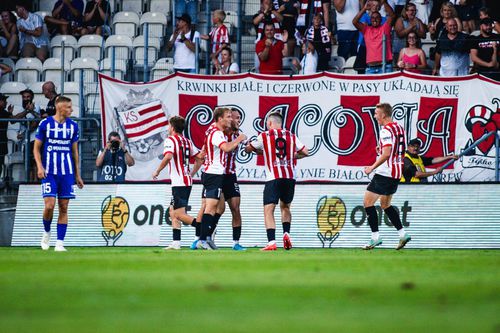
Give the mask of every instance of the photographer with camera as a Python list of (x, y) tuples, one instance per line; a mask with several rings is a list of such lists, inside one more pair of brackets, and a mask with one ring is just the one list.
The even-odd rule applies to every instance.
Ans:
[(105, 149), (100, 152), (96, 160), (96, 165), (98, 168), (98, 177), (97, 181), (102, 182), (120, 182), (125, 181), (125, 175), (127, 170), (127, 166), (133, 166), (135, 163), (134, 159), (125, 147), (124, 142), (122, 142), (119, 133), (115, 132), (109, 132), (108, 139)]

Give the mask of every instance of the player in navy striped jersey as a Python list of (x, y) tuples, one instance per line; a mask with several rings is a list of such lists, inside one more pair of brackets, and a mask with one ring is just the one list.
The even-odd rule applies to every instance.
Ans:
[(283, 246), (286, 250), (290, 250), (292, 246), (290, 235), (291, 222), (292, 218), (290, 208), (294, 196), (295, 184), (295, 170), (296, 160), (308, 156), (308, 148), (300, 141), (296, 135), (287, 130), (282, 128), (283, 119), (280, 113), (272, 113), (267, 116), (266, 125), (268, 130), (259, 134), (256, 140), (248, 143), (246, 147), (247, 152), (263, 151), (266, 168), (266, 181), (263, 198), (264, 210), (264, 219), (268, 241), (268, 244), (260, 250), (267, 251), (273, 251), (277, 249), (275, 237), (276, 225), (274, 214), (276, 204), (280, 203), (283, 231)]
[[(185, 127), (185, 118), (178, 116), (172, 116), (169, 121), (170, 126), (169, 131), (169, 135), (166, 139), (164, 145), (164, 158), (152, 176), (156, 180), (163, 169), (168, 165), (171, 181), (172, 195), (172, 199), (170, 207), (170, 216), (172, 221), (173, 235), (173, 243), (164, 249), (168, 250), (177, 250), (181, 248), (181, 222), (185, 223), (197, 228), (199, 224), (196, 219), (187, 214), (186, 211), (192, 187), (192, 177), (200, 168), (203, 161), (202, 153), (197, 150), (193, 143), (182, 135)], [(190, 169), (189, 159), (195, 157), (195, 164), (192, 171)]]
[(381, 103), (376, 106), (374, 118), (382, 128), (380, 131), (379, 140), (377, 148), (377, 158), (374, 164), (367, 166), (364, 170), (367, 175), (375, 171), (375, 174), (367, 188), (364, 198), (364, 205), (368, 220), (372, 233), (370, 242), (362, 248), (370, 250), (383, 243), (379, 236), (378, 221), (378, 214), (374, 205), (380, 198), (380, 205), (395, 228), (397, 229), (400, 239), (397, 250), (401, 249), (412, 239), (405, 231), (400, 220), (399, 213), (391, 204), (392, 196), (397, 190), (398, 185), (402, 176), (403, 170), (406, 141), (405, 133), (402, 126), (392, 120), (392, 108), (390, 104), (385, 103)]
[(64, 96), (58, 96), (55, 102), (56, 114), (41, 121), (37, 129), (34, 150), (38, 178), (42, 179), (42, 195), (44, 199), (43, 223), (44, 229), (41, 244), (42, 250), (48, 250), (50, 246), (50, 228), (52, 220), (56, 196), (58, 200), (59, 215), (57, 225), (57, 239), (54, 251), (65, 251), (64, 242), (68, 221), (68, 210), (69, 200), (75, 198), (74, 189), (75, 180), (78, 188), (83, 188), (84, 184), (80, 175), (78, 146), (79, 130), (77, 123), (70, 119), (72, 111), (72, 104), (71, 99)]

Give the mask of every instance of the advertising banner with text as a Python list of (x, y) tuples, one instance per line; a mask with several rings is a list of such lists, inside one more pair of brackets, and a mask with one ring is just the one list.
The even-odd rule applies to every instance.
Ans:
[[(126, 180), (151, 180), (151, 175), (160, 162), (169, 117), (177, 114), (187, 118), (185, 134), (198, 148), (202, 147), (205, 131), (213, 121), (212, 112), (216, 106), (228, 106), (238, 109), (242, 117), (241, 130), (251, 139), (265, 129), (266, 115), (277, 110), (284, 116), (284, 127), (294, 132), (309, 149), (311, 157), (297, 161), (297, 181), (332, 181), (365, 182), (369, 180), (362, 168), (375, 162), (379, 128), (373, 117), (376, 103), (389, 102), (394, 108), (393, 118), (405, 128), (408, 140), (418, 138), (422, 141), (421, 153), (426, 156), (435, 157), (459, 153), (487, 132), (500, 130), (500, 84), (477, 75), (463, 77), (443, 78), (397, 72), (384, 75), (352, 76), (328, 73), (305, 76), (267, 76), (250, 73), (228, 76), (207, 76), (178, 73), (150, 83), (129, 83), (100, 75), (103, 141), (110, 131), (118, 131), (125, 139), (137, 163), (127, 171)], [(495, 139), (491, 137), (475, 148), (472, 153), (459, 159), (443, 173), (443, 182), (489, 181), (494, 180), (495, 154)], [(240, 181), (265, 181), (264, 161), (239, 149), (237, 175)], [(167, 179), (169, 175), (165, 169), (160, 178)]]

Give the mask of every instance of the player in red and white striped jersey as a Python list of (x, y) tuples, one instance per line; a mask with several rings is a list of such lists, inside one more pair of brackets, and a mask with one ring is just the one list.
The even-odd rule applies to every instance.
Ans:
[(212, 249), (207, 243), (207, 238), (210, 234), (210, 230), (214, 228), (215, 224), (214, 220), (222, 190), (225, 169), (227, 161), (227, 153), (234, 151), (242, 141), (246, 139), (245, 134), (239, 134), (234, 141), (228, 142), (224, 134), (224, 130), (231, 126), (231, 110), (228, 108), (215, 108), (214, 113), (215, 130), (207, 131), (207, 135), (204, 148), (206, 152), (204, 168), (202, 178), (202, 182), (204, 186), (203, 193), (205, 200), (205, 206), (202, 218), (202, 228), (200, 238), (199, 247), (205, 249)]
[[(196, 219), (187, 214), (186, 211), (192, 186), (192, 175), (196, 173), (200, 167), (203, 161), (202, 155), (196, 148), (191, 141), (182, 135), (185, 125), (185, 119), (179, 116), (170, 117), (169, 137), (165, 138), (164, 149), (164, 157), (157, 169), (153, 174), (153, 179), (157, 179), (161, 171), (168, 165), (171, 180), (172, 196), (170, 211), (170, 216), (172, 220), (173, 236), (173, 243), (165, 249), (180, 249), (181, 231), (181, 226), (180, 221), (199, 229), (199, 224)], [(195, 157), (195, 164), (192, 171), (190, 170), (189, 159)]]
[(308, 148), (298, 139), (296, 135), (287, 130), (281, 128), (283, 120), (281, 114), (277, 113), (271, 113), (267, 118), (266, 123), (268, 130), (260, 134), (255, 141), (250, 142), (246, 148), (246, 152), (258, 151), (262, 151), (264, 156), (266, 168), (267, 180), (265, 185), (263, 201), (264, 205), (264, 217), (268, 241), (268, 245), (261, 250), (268, 251), (277, 249), (275, 238), (276, 225), (274, 216), (275, 206), (280, 202), (283, 230), (283, 246), (288, 251), (292, 246), (290, 238), (291, 215), (290, 206), (294, 196), (295, 184), (295, 167), (297, 159), (308, 156)]
[(373, 165), (365, 167), (364, 171), (368, 175), (375, 170), (375, 174), (367, 188), (364, 198), (364, 205), (372, 233), (371, 240), (363, 249), (372, 249), (383, 243), (379, 236), (378, 225), (378, 214), (374, 205), (380, 198), (380, 205), (393, 225), (397, 229), (400, 239), (397, 250), (402, 248), (412, 239), (405, 231), (400, 220), (399, 213), (391, 204), (392, 196), (396, 192), (400, 179), (402, 175), (406, 142), (406, 138), (404, 130), (402, 126), (392, 120), (392, 107), (386, 103), (379, 103), (376, 108), (374, 117), (382, 127), (377, 148), (378, 157)]

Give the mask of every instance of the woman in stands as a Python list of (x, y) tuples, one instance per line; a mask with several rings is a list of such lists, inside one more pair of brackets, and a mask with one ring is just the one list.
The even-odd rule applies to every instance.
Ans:
[(462, 31), (462, 23), (458, 16), (457, 12), (455, 8), (451, 2), (447, 1), (441, 5), (440, 14), (442, 15), (433, 23), (429, 23), (429, 31), (431, 35), (431, 40), (437, 40), (442, 33), (442, 32), (446, 30), (446, 24), (448, 20), (455, 20), (458, 26), (458, 31)]
[(397, 64), (399, 68), (409, 71), (417, 73), (422, 73), (423, 70), (427, 68), (427, 64), (425, 52), (420, 48), (420, 40), (415, 32), (410, 32), (407, 36), (406, 48), (401, 49), (398, 60)]
[(402, 11), (402, 15), (397, 19), (394, 27), (395, 33), (393, 39), (393, 54), (398, 54), (405, 45), (407, 40), (407, 36), (412, 32), (416, 34), (419, 38), (424, 38), (426, 34), (426, 26), (421, 20), (416, 17), (417, 11), (415, 3), (407, 3)]
[[(216, 70), (214, 75), (224, 75), (235, 74), (239, 73), (239, 68), (238, 64), (232, 61), (232, 49), (226, 46), (219, 50), (221, 51), (216, 53), (212, 54), (212, 61), (214, 65)], [(219, 52), (221, 56), (220, 61), (218, 59), (218, 54)]]
[(13, 58), (17, 58), (19, 50), (19, 39), (17, 27), (17, 20), (15, 16), (12, 12), (8, 11), (1, 11), (0, 30), (0, 56), (5, 56)]

